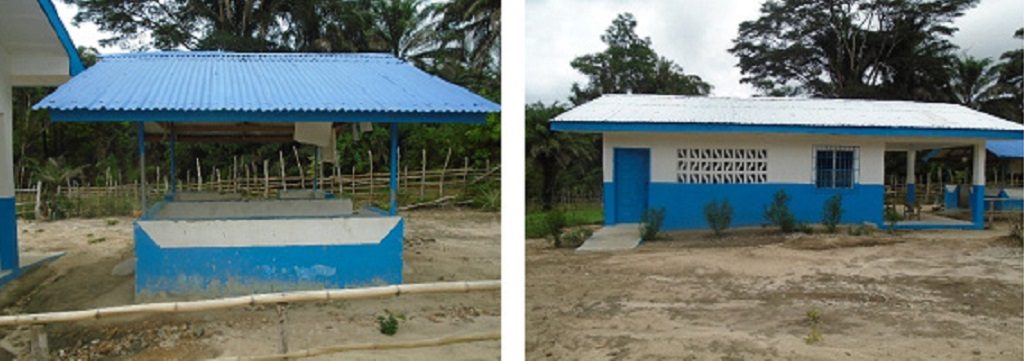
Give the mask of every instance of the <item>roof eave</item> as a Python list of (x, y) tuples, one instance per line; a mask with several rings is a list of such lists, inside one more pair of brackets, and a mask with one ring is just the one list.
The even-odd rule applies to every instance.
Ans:
[(1024, 135), (1024, 131), (1004, 130), (966, 129), (893, 127), (852, 127), (830, 126), (776, 125), (719, 124), (697, 123), (671, 123), (580, 121), (556, 121), (551, 121), (551, 129), (555, 131), (574, 132), (662, 132), (715, 133), (774, 133), (865, 136), (919, 137), (963, 138), (984, 139), (1019, 139)]
[(310, 122), (359, 122), (382, 123), (441, 123), (484, 124), (489, 113), (485, 112), (375, 112), (353, 111), (340, 112), (336, 111), (170, 111), (137, 111), (91, 110), (61, 110), (51, 109), (49, 112), (51, 120), (58, 122), (222, 122), (258, 122), (281, 123)]

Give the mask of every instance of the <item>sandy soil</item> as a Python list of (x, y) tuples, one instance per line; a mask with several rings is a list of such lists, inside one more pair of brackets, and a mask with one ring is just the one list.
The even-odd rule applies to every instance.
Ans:
[[(143, 316), (47, 327), (52, 355), (60, 359), (142, 360), (161, 359), (191, 360), (225, 356), (270, 354), (276, 352), (278, 343), (277, 313), (273, 306), (172, 316)], [(111, 276), (112, 267), (132, 256), (131, 218), (112, 218), (91, 220), (76, 219), (53, 222), (19, 222), (20, 247), (23, 252), (65, 251), (65, 256), (18, 279), (0, 289), (0, 303), (5, 314), (67, 310), (128, 304), (133, 302), (133, 276)], [(287, 333), (291, 350), (342, 344), (420, 339), (492, 331), (500, 328), (500, 302), (497, 292), (460, 295), (407, 296), (394, 299), (294, 305), (289, 308)], [(404, 278), (409, 283), (500, 278), (500, 218), (498, 214), (455, 209), (407, 212)], [(472, 360), (500, 358), (500, 342), (490, 341), (431, 348), (389, 351), (346, 353), (346, 359), (363, 360), (384, 358), (397, 360), (430, 359)], [(0, 329), (0, 360), (27, 353), (28, 329)], [(404, 316), (397, 335), (390, 337), (379, 333), (375, 318), (386, 310)], [(312, 360), (336, 359), (336, 355)]]
[[(527, 359), (644, 360), (934, 360), (1021, 360), (1024, 356), (1024, 318), (1022, 249), (1003, 238), (1006, 228), (988, 231), (937, 231), (855, 237), (846, 236), (766, 234), (766, 229), (736, 231), (722, 240), (711, 239), (705, 231), (672, 233), (669, 241), (651, 242), (627, 252), (578, 254), (569, 249), (551, 249), (544, 240), (527, 240)], [(813, 327), (806, 312), (818, 309), (821, 342), (805, 342)]]

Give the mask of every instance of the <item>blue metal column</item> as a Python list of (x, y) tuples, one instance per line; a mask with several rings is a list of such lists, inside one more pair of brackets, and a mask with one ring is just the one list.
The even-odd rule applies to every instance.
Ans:
[(971, 203), (970, 206), (973, 224), (976, 229), (983, 229), (985, 225), (985, 203), (984, 199), (985, 193), (985, 172), (986, 146), (984, 141), (974, 145), (973, 150), (973, 156), (972, 169), (973, 173), (970, 199)]
[(396, 215), (398, 210), (397, 191), (398, 149), (398, 123), (391, 123), (390, 132), (391, 137), (390, 148), (390, 155), (389, 166), (390, 170), (389, 179), (390, 196), (389, 215)]
[(145, 155), (144, 130), (144, 122), (136, 122), (138, 147), (140, 179), (139, 189), (141, 213), (143, 218), (145, 218), (148, 207), (148, 198), (147, 196)]
[(906, 153), (907, 158), (906, 165), (907, 163), (906, 170), (907, 174), (906, 177), (906, 204), (909, 206), (916, 204), (916, 151), (912, 150), (908, 150)]
[(169, 161), (170, 162), (169, 166), (170, 188), (169, 192), (170, 198), (169, 200), (173, 199), (174, 195), (176, 194), (177, 188), (176, 175), (177, 177), (176, 168), (176, 133), (172, 126), (170, 138)]

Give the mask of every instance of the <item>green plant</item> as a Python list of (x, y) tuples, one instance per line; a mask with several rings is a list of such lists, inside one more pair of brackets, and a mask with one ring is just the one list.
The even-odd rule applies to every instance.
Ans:
[(645, 210), (641, 216), (640, 231), (642, 241), (647, 241), (654, 240), (659, 233), (663, 224), (665, 212), (664, 208), (651, 208)]
[(102, 243), (102, 242), (106, 241), (106, 238), (104, 237), (100, 237), (96, 238), (91, 238), (87, 240), (87, 243), (90, 244)]
[(820, 330), (820, 326), (822, 318), (821, 311), (815, 308), (811, 308), (813, 309), (806, 311), (806, 317), (811, 326), (811, 329), (808, 335), (804, 339), (807, 344), (813, 344), (821, 342), (823, 340), (823, 336)]
[(843, 211), (842, 206), (842, 196), (839, 194), (835, 194), (824, 202), (822, 223), (829, 233), (835, 233), (838, 225), (840, 224)]
[(780, 228), (780, 230), (786, 233), (792, 233), (796, 228), (796, 221), (795, 217), (789, 209), (787, 204), (790, 197), (781, 189), (774, 194), (773, 201), (766, 208), (764, 214), (765, 219), (772, 225)]
[(856, 226), (851, 226), (848, 230), (848, 234), (852, 236), (870, 235), (873, 231), (872, 227), (864, 225), (858, 225)]
[(1019, 244), (1024, 245), (1024, 219), (1018, 216), (1014, 216), (1010, 218), (1009, 227), (1009, 236)]
[(814, 233), (814, 229), (810, 226), (804, 223), (799, 223), (794, 227), (795, 231), (806, 234), (812, 234)]
[(895, 208), (889, 207), (885, 209), (883, 217), (887, 225), (887, 230), (890, 234), (895, 232), (895, 227), (896, 223), (902, 220), (902, 216), (897, 212)]
[(594, 232), (588, 228), (584, 227), (576, 227), (565, 233), (561, 237), (562, 242), (562, 246), (569, 247), (577, 247), (589, 238)]
[(561, 238), (562, 230), (566, 225), (566, 218), (563, 212), (555, 210), (548, 213), (545, 218), (546, 234), (551, 237), (555, 248), (561, 248)]
[(727, 199), (724, 199), (720, 202), (712, 201), (706, 204), (704, 210), (705, 217), (709, 226), (710, 226), (716, 236), (721, 236), (725, 229), (726, 229), (730, 226), (732, 218), (733, 210)]
[(115, 219), (107, 219), (106, 222), (107, 226), (113, 226), (119, 223), (119, 221)]
[(385, 315), (379, 315), (377, 318), (379, 331), (385, 335), (392, 336), (396, 334), (398, 330), (399, 326), (399, 320), (402, 319), (404, 320), (404, 315), (397, 315), (388, 310), (385, 310)]

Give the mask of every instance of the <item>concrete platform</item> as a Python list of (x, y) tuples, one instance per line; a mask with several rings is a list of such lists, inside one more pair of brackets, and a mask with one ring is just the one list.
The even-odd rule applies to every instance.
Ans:
[(598, 230), (578, 248), (575, 250), (578, 252), (595, 251), (612, 251), (629, 250), (635, 248), (641, 243), (639, 227), (639, 224), (631, 223), (633, 224), (620, 224), (612, 226), (607, 226)]
[(52, 261), (64, 255), (64, 252), (50, 252), (40, 253), (26, 252), (19, 255), (21, 267), (18, 271), (8, 270), (0, 271), (0, 286), (35, 268)]

